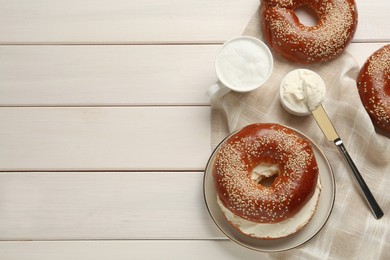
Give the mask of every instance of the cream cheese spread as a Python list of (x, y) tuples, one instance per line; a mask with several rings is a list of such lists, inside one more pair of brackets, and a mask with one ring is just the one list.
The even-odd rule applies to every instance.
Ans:
[(286, 75), (282, 81), (280, 88), (280, 96), (282, 103), (286, 110), (293, 114), (298, 115), (307, 115), (314, 110), (321, 104), (326, 93), (326, 87), (324, 82), (320, 76), (316, 73), (310, 70), (304, 69), (298, 69), (290, 72)]
[(322, 188), (319, 176), (315, 192), (308, 202), (303, 206), (303, 208), (292, 217), (280, 222), (271, 224), (264, 223), (260, 223), (249, 221), (238, 216), (233, 213), (225, 207), (217, 196), (217, 202), (228, 221), (242, 232), (250, 236), (260, 238), (279, 238), (287, 236), (296, 232), (305, 226), (309, 222), (313, 215), (316, 210), (319, 198), (320, 192)]

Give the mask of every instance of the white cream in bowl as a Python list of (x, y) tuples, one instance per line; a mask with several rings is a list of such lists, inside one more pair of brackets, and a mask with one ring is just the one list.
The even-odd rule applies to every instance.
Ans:
[(280, 90), (280, 96), (281, 102), (284, 108), (290, 113), (295, 115), (302, 116), (308, 115), (314, 110), (321, 104), (326, 93), (326, 87), (324, 82), (322, 78), (316, 73), (310, 70), (306, 69), (297, 69), (288, 73), (283, 79), (281, 83)]

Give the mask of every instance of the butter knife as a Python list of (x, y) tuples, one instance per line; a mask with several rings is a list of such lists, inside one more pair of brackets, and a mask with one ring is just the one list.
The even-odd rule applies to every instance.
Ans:
[(371, 210), (373, 214), (376, 219), (380, 219), (384, 214), (371, 192), (353, 161), (350, 156), (345, 147), (341, 139), (337, 133), (328, 116), (322, 105), (319, 105), (316, 109), (312, 111), (312, 115), (313, 115), (317, 123), (328, 140), (333, 142), (338, 148), (338, 149), (349, 165), (356, 180), (360, 187)]

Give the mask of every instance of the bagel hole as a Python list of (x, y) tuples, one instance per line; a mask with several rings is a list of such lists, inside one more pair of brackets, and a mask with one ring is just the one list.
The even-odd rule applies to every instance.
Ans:
[(279, 175), (271, 175), (273, 176), (263, 178), (258, 184), (259, 184), (265, 187), (269, 187), (273, 184), (275, 180), (278, 176)]
[(257, 184), (261, 185), (265, 187), (270, 187), (274, 182), (278, 176), (279, 176), (280, 172), (278, 165), (275, 164), (263, 163), (258, 165), (252, 170), (251, 177), (252, 181), (253, 181)]
[(316, 13), (313, 9), (306, 5), (302, 5), (294, 10), (294, 11), (300, 22), (301, 23), (305, 26), (312, 27), (317, 25), (318, 23), (318, 18)]

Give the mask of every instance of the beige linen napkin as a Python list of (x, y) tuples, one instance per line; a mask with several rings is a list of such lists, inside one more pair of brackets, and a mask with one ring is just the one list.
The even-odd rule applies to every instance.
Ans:
[[(321, 147), (329, 160), (335, 175), (336, 185), (336, 199), (332, 214), (324, 228), (308, 243), (296, 249), (282, 253), (263, 255), (264, 258), (276, 259), (280, 258), (329, 259), (390, 259), (390, 139), (376, 133), (370, 120), (360, 101), (355, 80), (360, 69), (354, 58), (345, 51), (340, 57), (328, 62), (305, 66), (289, 62), (274, 53), (274, 69), (270, 78), (264, 86), (250, 93), (242, 94), (231, 92), (221, 98), (211, 100), (211, 112), (212, 148), (216, 147), (221, 140), (231, 132), (251, 123), (268, 122), (283, 124), (296, 129), (306, 134)], [(320, 129), (312, 116), (299, 117), (288, 114), (281, 105), (278, 96), (279, 86), (282, 78), (290, 71), (299, 68), (308, 68), (321, 75), (327, 86), (327, 95), (323, 104), (340, 136), (354, 161), (377, 200), (385, 214), (379, 221), (374, 218), (354, 182), (353, 177), (334, 144), (326, 140)], [(261, 39), (260, 18), (260, 12), (256, 11), (243, 34), (253, 36)]]

